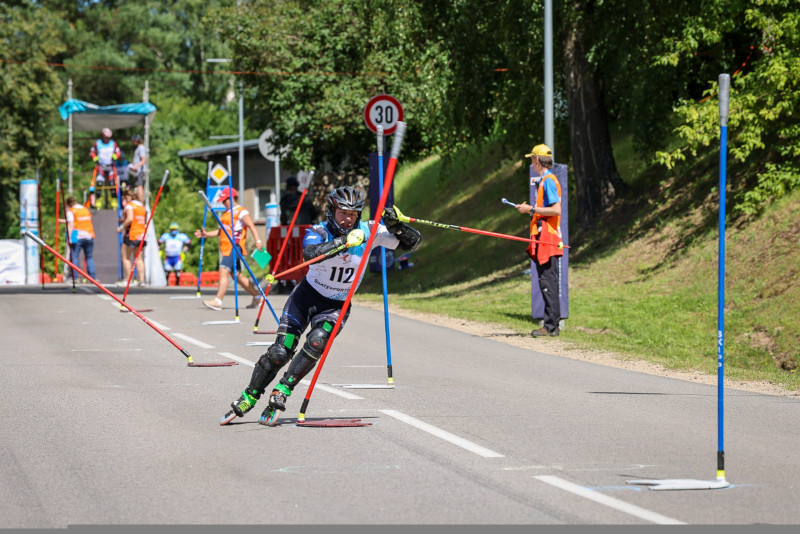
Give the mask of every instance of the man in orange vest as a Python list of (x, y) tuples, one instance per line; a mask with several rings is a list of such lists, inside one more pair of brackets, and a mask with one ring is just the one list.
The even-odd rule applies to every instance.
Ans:
[[(123, 242), (121, 249), (124, 277), (123, 284), (127, 283), (132, 267), (132, 260), (139, 248), (140, 242), (146, 238), (145, 233), (147, 214), (146, 209), (135, 193), (133, 189), (127, 189), (124, 194), (125, 205), (123, 223), (117, 227), (118, 234), (124, 232)], [(146, 286), (145, 279), (145, 270), (143, 258), (141, 254), (136, 260), (136, 266), (140, 287)], [(142, 246), (147, 246), (145, 242)]]
[(95, 265), (93, 258), (93, 253), (94, 239), (95, 235), (90, 211), (85, 206), (78, 203), (74, 197), (71, 196), (66, 199), (67, 209), (66, 216), (67, 232), (70, 237), (71, 253), (71, 261), (77, 265), (81, 249), (83, 250), (88, 273), (91, 278), (96, 278)]
[(538, 242), (528, 245), (527, 251), (536, 266), (540, 288), (544, 303), (543, 327), (531, 332), (532, 337), (551, 336), (558, 336), (561, 316), (559, 286), (559, 276), (560, 258), (563, 254), (563, 245), (560, 227), (561, 207), (561, 191), (559, 182), (551, 170), (553, 162), (551, 149), (543, 144), (534, 147), (525, 157), (530, 157), (534, 173), (540, 178), (534, 178), (538, 185), (534, 207), (524, 202), (516, 206), (517, 212), (531, 215), (530, 236)]
[[(214, 237), (219, 236), (219, 247), (221, 258), (219, 266), (219, 287), (215, 299), (202, 301), (205, 306), (216, 311), (222, 310), (223, 299), (228, 287), (228, 275), (232, 275), (234, 267), (234, 261), (236, 261), (237, 279), (240, 285), (253, 296), (253, 300), (246, 308), (254, 308), (260, 304), (260, 294), (247, 277), (242, 272), (242, 267), (239, 259), (225, 233), (218, 229), (209, 232), (204, 229), (199, 229), (194, 234), (197, 238)], [(249, 213), (244, 207), (235, 203), (238, 193), (236, 189), (232, 189), (234, 199), (230, 199), (230, 188), (223, 188), (217, 200), (226, 207), (219, 218), (228, 234), (232, 236), (238, 250), (242, 256), (246, 255), (245, 249), (247, 229), (251, 231), (256, 240), (256, 247), (262, 249), (262, 243), (258, 235), (257, 230)], [(233, 215), (235, 222), (231, 225), (231, 203), (233, 203)]]

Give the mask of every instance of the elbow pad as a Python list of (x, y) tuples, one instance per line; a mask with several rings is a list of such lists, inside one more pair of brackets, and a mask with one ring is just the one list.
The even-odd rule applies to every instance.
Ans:
[[(339, 247), (346, 244), (346, 236), (342, 236), (334, 239), (334, 240), (322, 243), (309, 245), (303, 248), (303, 258), (305, 262), (321, 255), (326, 254)], [(346, 248), (341, 249), (346, 251)]]
[(419, 231), (412, 227), (403, 223), (394, 226), (389, 230), (400, 242), (397, 248), (407, 251), (416, 251), (422, 241), (422, 237)]

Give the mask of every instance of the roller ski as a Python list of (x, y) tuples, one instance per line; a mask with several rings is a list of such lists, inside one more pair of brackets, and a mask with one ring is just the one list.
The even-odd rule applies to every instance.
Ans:
[(226, 425), (237, 417), (242, 417), (254, 407), (257, 401), (257, 399), (249, 394), (245, 391), (243, 391), (241, 396), (235, 401), (231, 403), (231, 410), (223, 416), (220, 422), (221, 426)]
[(278, 384), (269, 399), (269, 405), (262, 413), (259, 419), (259, 424), (270, 426), (274, 426), (277, 424), (278, 416), (282, 414), (285, 410), (286, 398), (291, 394), (290, 390), (281, 384)]

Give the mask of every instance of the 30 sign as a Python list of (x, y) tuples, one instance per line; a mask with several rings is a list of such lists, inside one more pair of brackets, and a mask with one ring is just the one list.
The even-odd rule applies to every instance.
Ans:
[(367, 104), (364, 111), (364, 119), (367, 126), (373, 133), (377, 133), (377, 127), (382, 125), (385, 136), (393, 134), (396, 129), (397, 123), (404, 119), (404, 112), (402, 106), (398, 100), (392, 96), (383, 94), (373, 97)]

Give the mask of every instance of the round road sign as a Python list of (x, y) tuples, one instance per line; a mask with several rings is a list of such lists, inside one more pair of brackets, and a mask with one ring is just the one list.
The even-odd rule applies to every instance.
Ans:
[(393, 134), (396, 129), (397, 123), (403, 120), (404, 116), (404, 112), (402, 106), (398, 100), (392, 96), (383, 94), (373, 97), (367, 104), (364, 111), (364, 119), (367, 126), (373, 133), (377, 133), (377, 127), (382, 125), (385, 136)]

